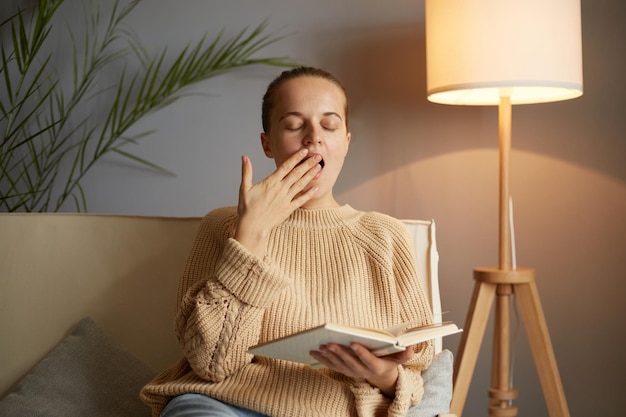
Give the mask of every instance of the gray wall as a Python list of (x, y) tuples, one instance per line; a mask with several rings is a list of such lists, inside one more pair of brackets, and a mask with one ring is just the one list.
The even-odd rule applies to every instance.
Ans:
[[(210, 0), (145, 0), (127, 21), (144, 43), (156, 49), (167, 43), (172, 48), (224, 28), (227, 36), (269, 17), (270, 28), (287, 37), (266, 51), (270, 55), (288, 56), (299, 63), (325, 67), (345, 81), (351, 97), (351, 126), (353, 141), (343, 174), (336, 188), (339, 200), (360, 209), (381, 211), (402, 218), (435, 218), (438, 224), (442, 296), (447, 318), (463, 324), (473, 286), (472, 268), (497, 263), (497, 109), (431, 105), (425, 97), (424, 1), (386, 0), (305, 1), (301, 0)], [(626, 260), (626, 108), (624, 104), (626, 64), (623, 42), (626, 37), (626, 3), (621, 0), (583, 1), (584, 97), (567, 102), (513, 107), (512, 195), (514, 199), (518, 265), (536, 267), (538, 284), (572, 416), (622, 415), (621, 399), (626, 373), (623, 357), (626, 331), (623, 326)], [(196, 90), (211, 96), (188, 98), (145, 120), (136, 130), (157, 129), (156, 133), (131, 150), (178, 173), (175, 178), (161, 176), (110, 158), (91, 172), (84, 182), (91, 212), (197, 216), (217, 206), (235, 205), (240, 176), (240, 154), (251, 156), (257, 181), (272, 171), (273, 164), (262, 155), (260, 144), (260, 99), (268, 82), (280, 71), (275, 68), (257, 68), (219, 77), (203, 84)], [(521, 322), (515, 345), (514, 384), (520, 391), (519, 416), (539, 417), (548, 415)], [(484, 342), (464, 415), (486, 415), (490, 371), (491, 329)], [(78, 2), (64, 9), (68, 15), (79, 13)], [(454, 351), (459, 339), (451, 336), (445, 343)]]

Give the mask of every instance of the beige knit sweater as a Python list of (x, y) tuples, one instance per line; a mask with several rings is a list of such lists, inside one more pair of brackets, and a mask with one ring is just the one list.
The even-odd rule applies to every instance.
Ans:
[(429, 364), (433, 355), (432, 343), (415, 346), (416, 353), (408, 364), (401, 365), (395, 398), (391, 400), (364, 380), (349, 378), (328, 369), (316, 370), (304, 365), (252, 356), (246, 353), (247, 347), (327, 322), (383, 328), (409, 320), (431, 323), (431, 313), (417, 279), (409, 236), (403, 224), (385, 214), (361, 212), (347, 206), (329, 209), (297, 209), (285, 222), (272, 230), (265, 259), (258, 259), (232, 238), (237, 219), (235, 208), (216, 209), (203, 219), (179, 288), (175, 329), (185, 356), (144, 387), (140, 395), (157, 416), (171, 397), (188, 392), (202, 393), (229, 403), (278, 417), (402, 416), (421, 399), (423, 392), (421, 373)]

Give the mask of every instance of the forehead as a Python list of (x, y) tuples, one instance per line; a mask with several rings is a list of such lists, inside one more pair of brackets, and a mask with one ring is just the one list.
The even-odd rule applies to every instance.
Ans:
[(292, 79), (286, 81), (277, 89), (275, 99), (275, 115), (279, 115), (285, 112), (335, 112), (343, 116), (346, 108), (346, 98), (342, 89), (333, 82), (323, 78), (308, 76), (303, 76)]

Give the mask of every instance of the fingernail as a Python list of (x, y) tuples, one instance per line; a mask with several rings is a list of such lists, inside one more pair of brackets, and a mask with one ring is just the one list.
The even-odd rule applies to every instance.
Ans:
[(316, 162), (320, 162), (322, 160), (322, 156), (319, 154), (315, 154), (317, 155), (313, 155), (315, 156), (313, 157)]
[(305, 148), (301, 150), (300, 153), (303, 156), (307, 154), (308, 153), (308, 149)]

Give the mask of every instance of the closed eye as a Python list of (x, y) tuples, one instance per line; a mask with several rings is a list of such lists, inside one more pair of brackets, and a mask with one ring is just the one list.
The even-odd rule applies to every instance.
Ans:
[(335, 131), (340, 128), (342, 124), (342, 120), (340, 116), (335, 113), (330, 113), (325, 115), (325, 116), (320, 122), (321, 127), (328, 131)]

